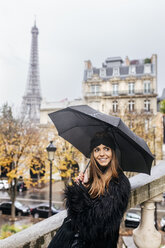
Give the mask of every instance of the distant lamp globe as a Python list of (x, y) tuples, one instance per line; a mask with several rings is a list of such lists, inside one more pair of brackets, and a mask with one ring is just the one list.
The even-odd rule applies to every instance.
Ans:
[(50, 142), (46, 149), (48, 154), (48, 159), (49, 161), (53, 161), (54, 160), (55, 152), (57, 148), (54, 146), (53, 141), (50, 141)]

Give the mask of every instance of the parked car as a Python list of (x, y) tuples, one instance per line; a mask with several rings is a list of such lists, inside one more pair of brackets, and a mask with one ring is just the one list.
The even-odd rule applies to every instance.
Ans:
[(163, 216), (160, 222), (161, 229), (165, 232), (165, 216)]
[(23, 182), (18, 182), (17, 185), (17, 191), (22, 192), (27, 190), (26, 184), (22, 181)]
[(128, 227), (135, 228), (139, 225), (141, 217), (137, 214), (129, 212), (126, 214), (125, 225), (125, 227)]
[[(17, 201), (15, 201), (15, 214), (19, 216), (24, 215), (22, 216), (29, 215), (30, 215), (30, 208), (28, 206), (24, 205), (21, 203)], [(6, 214), (11, 215), (11, 212), (12, 202), (8, 201), (9, 202), (4, 202), (0, 203), (0, 213), (2, 214)]]
[(9, 185), (8, 180), (4, 179), (3, 179), (1, 180), (0, 181), (0, 190), (7, 189), (5, 190), (9, 189)]
[[(49, 205), (47, 204), (41, 204), (31, 209), (31, 213), (34, 218), (48, 218), (49, 210)], [(53, 205), (51, 209), (52, 215), (56, 214), (61, 210), (57, 210), (54, 206), (53, 208)]]

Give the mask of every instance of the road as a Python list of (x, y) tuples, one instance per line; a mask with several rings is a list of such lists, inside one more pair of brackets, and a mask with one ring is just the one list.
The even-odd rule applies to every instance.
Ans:
[[(48, 203), (49, 201), (49, 185), (44, 186), (46, 187), (40, 189), (36, 188), (32, 188), (26, 191), (22, 192), (18, 192), (17, 198), (16, 199), (24, 204), (28, 205), (29, 207), (33, 207), (41, 203)], [(52, 204), (56, 206), (58, 208), (62, 209), (64, 208), (63, 204), (64, 194), (63, 195), (64, 186), (63, 182), (57, 182), (52, 184)], [(7, 191), (0, 191), (0, 202), (1, 202), (5, 200), (9, 200), (10, 199)]]
[[(23, 192), (18, 192), (18, 194), (16, 200), (17, 200), (24, 204), (30, 206), (28, 207), (32, 208), (41, 203), (49, 203), (49, 185), (47, 185), (41, 189), (33, 188)], [(61, 210), (65, 208), (63, 203), (64, 193), (63, 195), (64, 186), (63, 182), (57, 182), (52, 184), (52, 203), (57, 209), (61, 209)], [(25, 216), (21, 216), (23, 217), (17, 217), (16, 222), (15, 220), (15, 225), (30, 225), (42, 220), (43, 219), (35, 219), (31, 216), (27, 217)], [(2, 225), (7, 224), (11, 225), (10, 219), (10, 215), (1, 215), (0, 218), (0, 229)], [(8, 200), (10, 200), (9, 196), (7, 191), (2, 191), (1, 189), (0, 194), (0, 202)]]

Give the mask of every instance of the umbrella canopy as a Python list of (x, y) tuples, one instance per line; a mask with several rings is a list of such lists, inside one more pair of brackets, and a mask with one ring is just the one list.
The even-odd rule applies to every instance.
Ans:
[(71, 106), (61, 110), (48, 114), (57, 129), (59, 135), (69, 142), (81, 152), (88, 158), (90, 157), (90, 144), (91, 140), (97, 132), (106, 131), (112, 134), (113, 136), (117, 147), (116, 151), (120, 165), (124, 171), (128, 171), (145, 173), (150, 174), (151, 165), (154, 158), (152, 154), (145, 141), (130, 130), (119, 117), (116, 117), (104, 114), (86, 105), (81, 105), (77, 106)]

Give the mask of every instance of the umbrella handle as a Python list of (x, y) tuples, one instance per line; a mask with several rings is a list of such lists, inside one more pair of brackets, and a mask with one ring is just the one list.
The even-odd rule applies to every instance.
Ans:
[(83, 172), (84, 175), (86, 171), (89, 166), (90, 162), (90, 159), (89, 161), (85, 168)]

